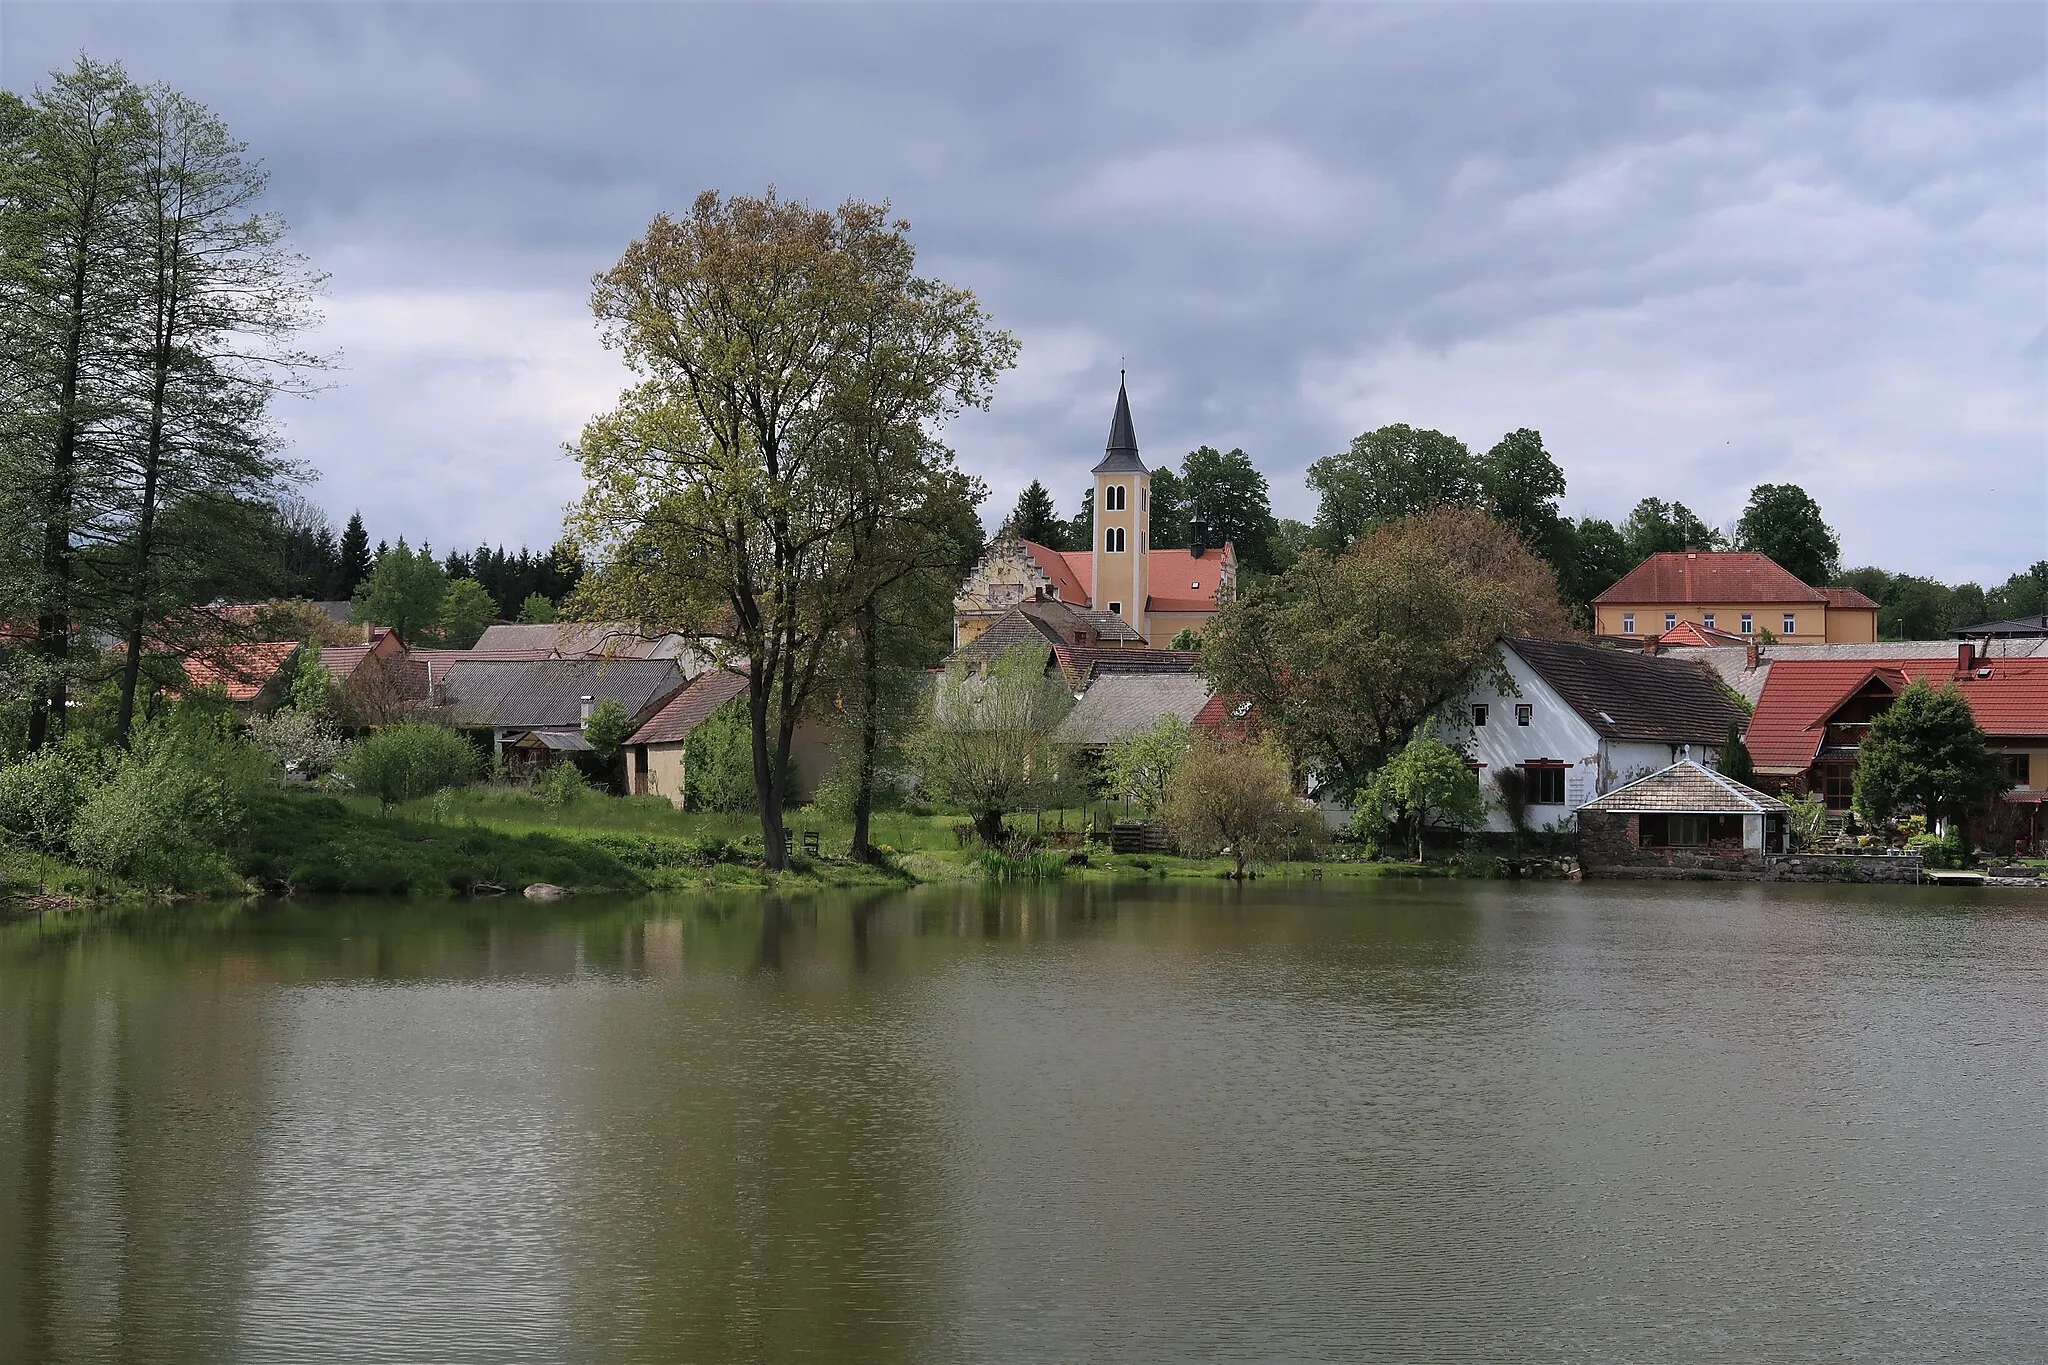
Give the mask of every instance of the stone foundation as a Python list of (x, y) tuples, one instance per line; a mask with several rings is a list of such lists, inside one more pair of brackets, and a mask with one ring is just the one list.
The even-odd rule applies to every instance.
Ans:
[(1638, 846), (1636, 816), (1584, 811), (1579, 812), (1580, 862), (1588, 878), (1680, 880), (1718, 880), (1914, 884), (1920, 882), (1924, 864), (1919, 856), (1871, 856), (1812, 854), (1769, 855), (1751, 850), (1645, 848)]

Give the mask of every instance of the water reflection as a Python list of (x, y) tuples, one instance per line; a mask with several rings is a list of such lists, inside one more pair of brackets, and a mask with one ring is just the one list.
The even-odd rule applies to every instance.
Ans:
[(1704, 887), (1386, 885), (1354, 889), (1204, 885), (943, 890), (843, 899), (401, 906), (347, 903), (0, 934), (0, 1191), (0, 1360), (930, 1360), (1889, 1357), (2016, 1360), (2038, 1346), (2039, 1182), (2044, 1106), (2038, 1069), (2048, 917), (2010, 897), (1962, 913), (1940, 893)]

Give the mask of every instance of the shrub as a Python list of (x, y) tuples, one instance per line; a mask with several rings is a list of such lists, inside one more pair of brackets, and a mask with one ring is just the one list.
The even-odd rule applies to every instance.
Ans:
[(176, 718), (138, 732), (135, 745), (80, 808), (69, 834), (69, 848), (83, 865), (152, 889), (199, 891), (229, 889), (240, 883), (228, 854), (246, 830), (250, 794), (266, 785), (264, 761), (251, 747), (217, 731), (210, 719), (199, 725), (180, 725)]
[(1970, 849), (1958, 831), (1944, 836), (1917, 834), (1908, 839), (1906, 846), (1908, 853), (1918, 853), (1923, 859), (1925, 867), (1936, 870), (1959, 869), (1969, 866), (1972, 860)]
[(383, 808), (430, 795), (441, 789), (472, 781), (480, 766), (476, 750), (456, 732), (442, 727), (418, 722), (408, 722), (376, 733), (348, 747), (338, 768), (356, 790), (376, 796)]
[(1321, 836), (1322, 823), (1316, 811), (1293, 795), (1286, 758), (1270, 744), (1228, 745), (1206, 740), (1196, 744), (1175, 772), (1162, 807), (1163, 820), (1186, 853), (1199, 856), (1225, 850), (1234, 859), (1236, 875), (1241, 879), (1253, 860), (1270, 859), (1283, 850)]
[(688, 734), (685, 752), (686, 805), (694, 811), (737, 811), (758, 809), (759, 799), (753, 769), (751, 724), (744, 699), (737, 699), (718, 708)]
[(43, 852), (61, 852), (67, 848), (70, 829), (101, 766), (98, 759), (84, 751), (63, 746), (48, 746), (22, 761), (0, 769), (0, 826), (19, 840)]
[(344, 743), (339, 733), (320, 712), (293, 708), (251, 718), (244, 727), (247, 737), (257, 750), (267, 756), (276, 772), (316, 778), (332, 770), (342, 754)]
[(584, 736), (593, 747), (599, 757), (608, 764), (617, 759), (626, 741), (635, 730), (633, 720), (620, 702), (612, 698), (604, 698), (596, 704), (583, 726)]
[(563, 759), (550, 764), (536, 783), (534, 789), (534, 795), (546, 805), (559, 809), (568, 808), (592, 792), (591, 787), (573, 761)]

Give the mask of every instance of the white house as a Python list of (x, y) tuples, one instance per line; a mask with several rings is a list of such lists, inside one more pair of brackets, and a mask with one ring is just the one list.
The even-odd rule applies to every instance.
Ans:
[(1514, 828), (1504, 806), (1501, 773), (1517, 772), (1525, 795), (1527, 828), (1550, 829), (1587, 802), (1686, 758), (1717, 765), (1731, 722), (1741, 725), (1744, 713), (1708, 668), (1692, 662), (1573, 642), (1511, 638), (1499, 642), (1500, 666), (1475, 669), (1462, 696), (1442, 708), (1435, 723), (1436, 737), (1463, 751), (1478, 769), (1489, 810), (1487, 828), (1502, 833)]

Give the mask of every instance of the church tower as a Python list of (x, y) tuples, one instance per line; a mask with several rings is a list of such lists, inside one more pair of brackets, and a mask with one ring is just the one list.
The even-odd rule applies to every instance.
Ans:
[(1151, 642), (1146, 608), (1148, 597), (1149, 473), (1140, 458), (1122, 374), (1104, 458), (1094, 467), (1094, 542), (1091, 607), (1115, 613)]

